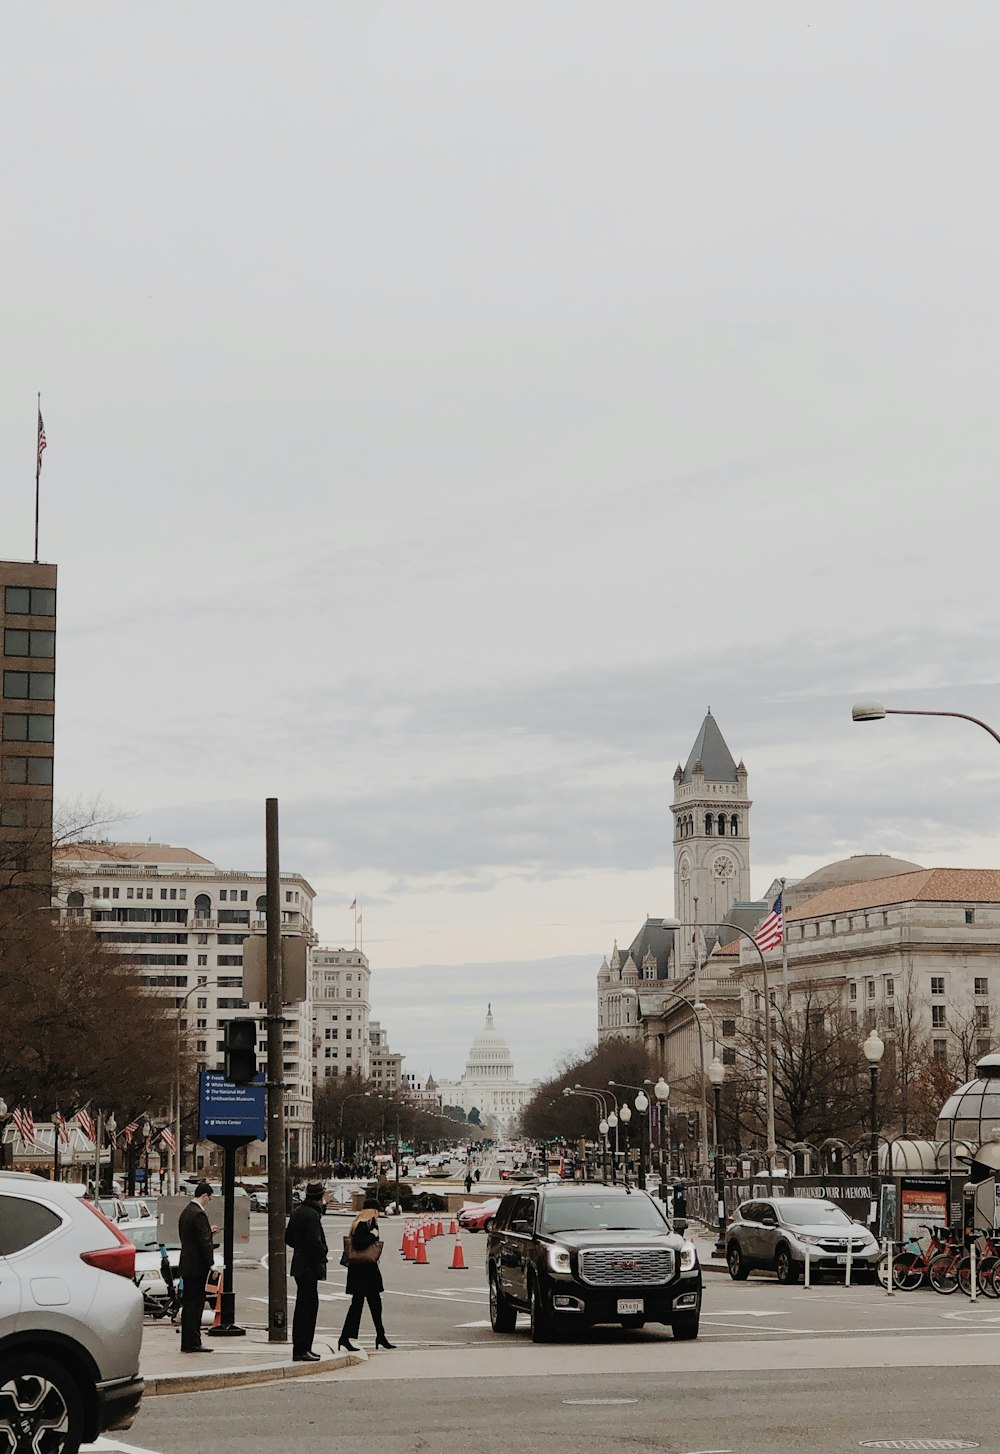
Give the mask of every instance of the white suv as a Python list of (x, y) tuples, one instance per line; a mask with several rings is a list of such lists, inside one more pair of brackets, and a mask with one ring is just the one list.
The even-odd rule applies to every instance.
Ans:
[(104, 1430), (129, 1428), (139, 1406), (144, 1385), (138, 1371), (143, 1312), (142, 1295), (133, 1282), (135, 1249), (92, 1203), (72, 1196), (64, 1187), (26, 1174), (0, 1171), (0, 1454), (18, 1454), (25, 1450), (44, 1450), (46, 1454), (75, 1454), (82, 1441), (91, 1442)]

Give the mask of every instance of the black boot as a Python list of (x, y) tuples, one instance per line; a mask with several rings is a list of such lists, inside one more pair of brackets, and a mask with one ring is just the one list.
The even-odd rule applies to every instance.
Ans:
[(360, 1349), (353, 1346), (349, 1338), (342, 1334), (339, 1338), (337, 1346), (339, 1350), (349, 1351), (353, 1353), (361, 1351)]
[(395, 1345), (392, 1345), (388, 1340), (383, 1330), (377, 1334), (375, 1342), (375, 1347), (390, 1350), (394, 1349)]

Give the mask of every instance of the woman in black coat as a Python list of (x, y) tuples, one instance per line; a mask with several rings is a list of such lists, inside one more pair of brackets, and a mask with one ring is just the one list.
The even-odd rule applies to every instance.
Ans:
[(371, 1256), (358, 1256), (379, 1245), (378, 1204), (368, 1203), (354, 1220), (345, 1242), (349, 1258), (345, 1290), (353, 1297), (338, 1342), (338, 1348), (356, 1352), (353, 1342), (358, 1337), (363, 1306), (367, 1300), (376, 1332), (375, 1348), (391, 1349), (395, 1346), (387, 1340), (382, 1320), (381, 1294), (383, 1283), (378, 1261)]

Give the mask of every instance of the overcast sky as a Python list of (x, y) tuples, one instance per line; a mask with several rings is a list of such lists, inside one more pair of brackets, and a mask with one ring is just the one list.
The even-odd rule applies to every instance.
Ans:
[(753, 889), (851, 853), (888, 850), (927, 864), (995, 865), (1000, 755), (973, 726), (904, 719), (853, 727), (851, 701), (872, 694), (899, 706), (956, 708), (1000, 720), (996, 645), (1000, 194), (995, 186), (1000, 12), (995, 0), (857, 0), (440, 3), (32, 4), (6, 6), (0, 66), (4, 177), (0, 552), (32, 556), (35, 390), (46, 419), (41, 556), (60, 565), (57, 796), (105, 799), (125, 816), (111, 833), (185, 844), (227, 867), (263, 867), (263, 798), (280, 797), (283, 863), (311, 879), (323, 942), (352, 942), (351, 898), (361, 899), (376, 1013), (413, 1071), (456, 1075), (491, 997), (521, 1074), (538, 1075), (595, 1033), (594, 973), (615, 937), (628, 941), (644, 914), (672, 912), (671, 778), (709, 704), (751, 776)]

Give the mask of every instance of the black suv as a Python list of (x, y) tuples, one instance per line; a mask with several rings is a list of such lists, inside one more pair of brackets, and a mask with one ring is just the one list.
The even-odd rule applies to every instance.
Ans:
[(702, 1286), (701, 1272), (693, 1244), (672, 1232), (659, 1205), (645, 1191), (605, 1185), (579, 1186), (545, 1184), (510, 1192), (501, 1200), (487, 1244), (491, 1326), (495, 1332), (513, 1333), (518, 1309), (530, 1312), (532, 1341), (543, 1342), (561, 1328), (615, 1322), (626, 1328), (640, 1328), (647, 1320), (671, 1325), (675, 1339), (692, 1339), (698, 1336)]

